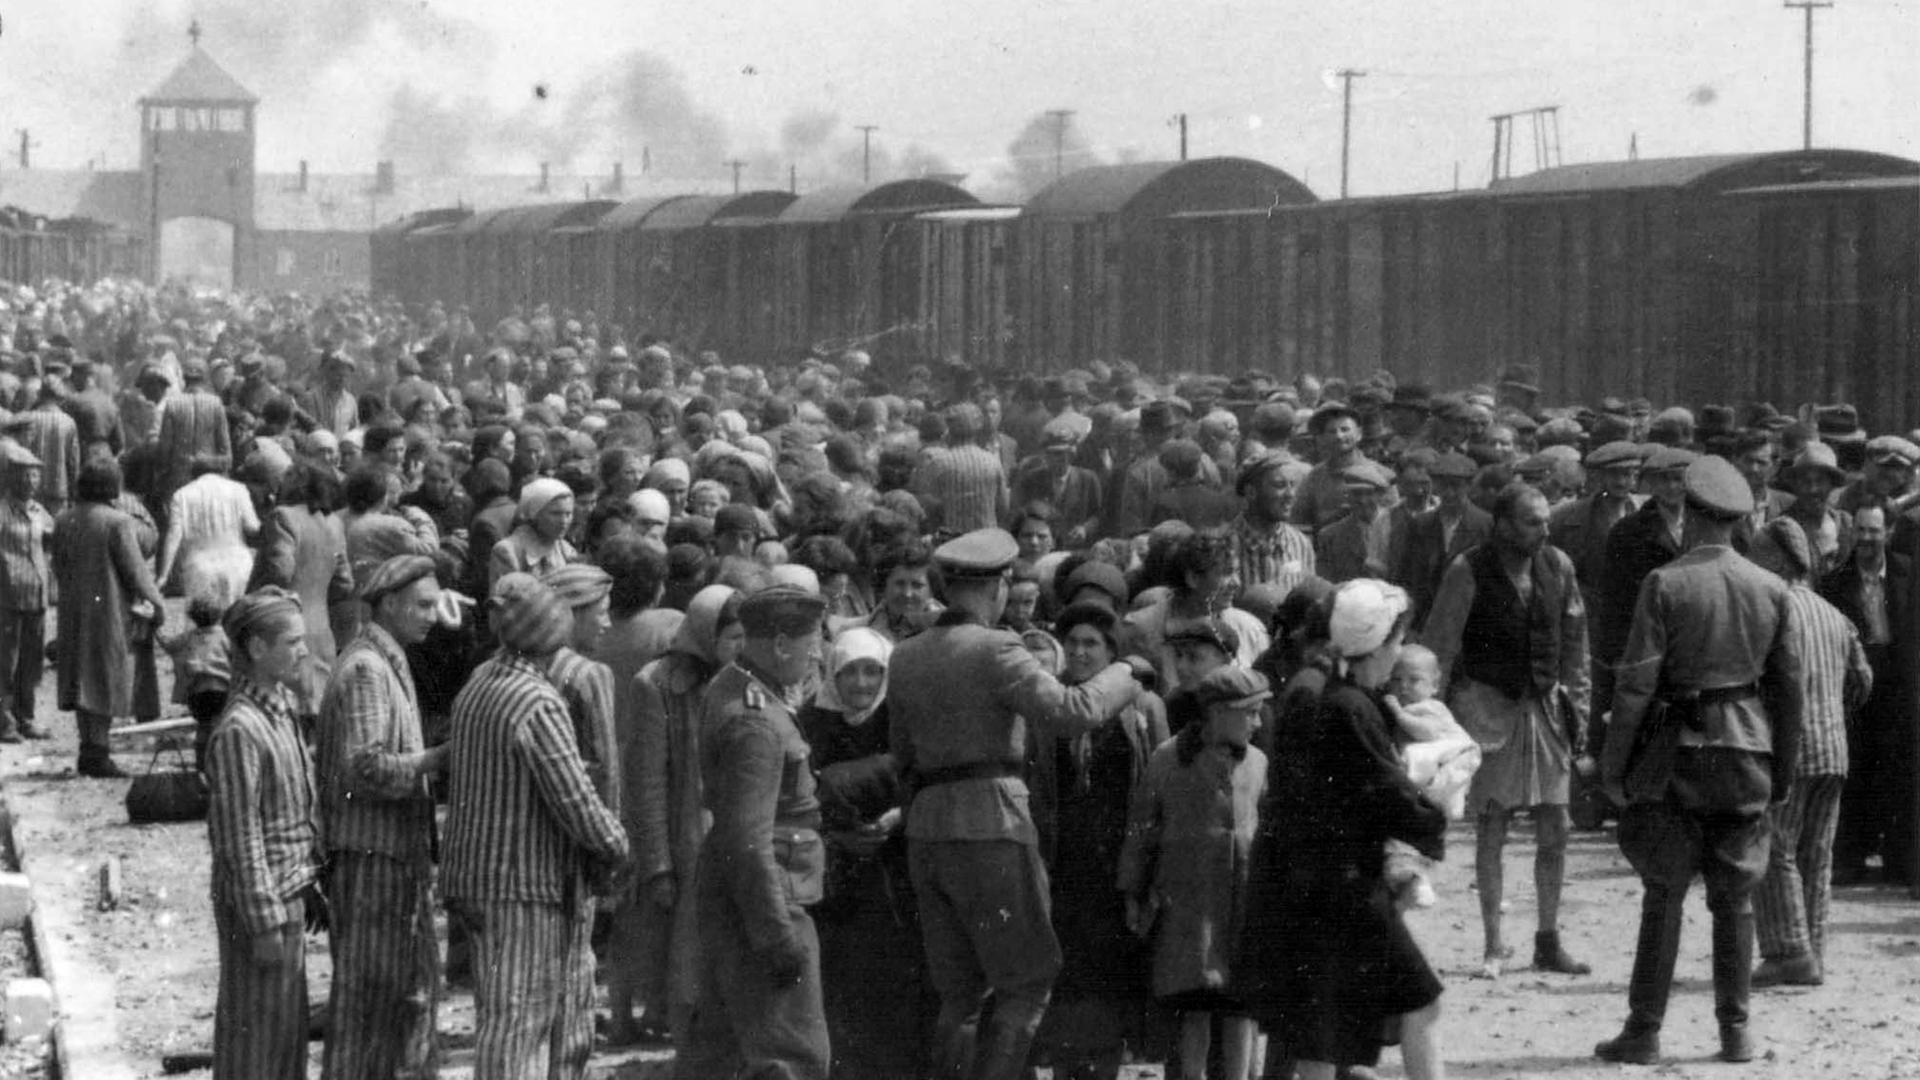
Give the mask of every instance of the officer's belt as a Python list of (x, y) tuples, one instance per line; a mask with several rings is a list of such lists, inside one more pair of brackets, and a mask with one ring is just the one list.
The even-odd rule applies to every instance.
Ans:
[(1740, 685), (1674, 693), (1662, 693), (1659, 698), (1669, 711), (1669, 715), (1683, 726), (1697, 732), (1704, 732), (1705, 726), (1699, 711), (1704, 705), (1727, 704), (1754, 699), (1760, 697), (1760, 690), (1756, 682)]
[(1014, 778), (1024, 776), (1025, 764), (1019, 761), (1000, 761), (996, 762), (978, 762), (961, 765), (914, 770), (913, 778), (916, 786), (921, 789), (973, 780)]

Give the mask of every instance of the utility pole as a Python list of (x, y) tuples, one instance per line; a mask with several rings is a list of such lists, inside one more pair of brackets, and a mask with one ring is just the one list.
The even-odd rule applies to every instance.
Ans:
[(733, 185), (733, 194), (739, 194), (741, 189), (740, 179), (742, 170), (746, 162), (739, 159), (733, 159), (722, 163), (732, 169)]
[(797, 194), (797, 164), (790, 163), (789, 170), (789, 191), (793, 194)]
[(877, 130), (877, 125), (865, 124), (867, 125), (856, 125), (857, 129), (861, 131), (863, 136), (863, 183), (871, 184), (871, 175), (870, 171), (871, 161), (870, 150), (872, 133)]
[(1340, 196), (1344, 199), (1348, 196), (1352, 99), (1352, 84), (1354, 79), (1365, 76), (1366, 72), (1349, 68), (1344, 68), (1334, 73), (1343, 82), (1343, 105)]
[(1047, 114), (1055, 119), (1056, 125), (1056, 135), (1055, 164), (1056, 180), (1063, 176), (1064, 138), (1068, 119), (1075, 114), (1075, 110), (1059, 109), (1048, 110)]
[(1178, 114), (1174, 118), (1177, 124), (1179, 132), (1179, 160), (1183, 162), (1188, 160), (1188, 114), (1183, 112)]
[(1802, 10), (1804, 17), (1803, 123), (1803, 149), (1812, 149), (1813, 67), (1814, 50), (1813, 45), (1814, 17), (1816, 10), (1834, 7), (1832, 0), (1784, 0), (1784, 8)]
[(16, 129), (19, 136), (19, 168), (24, 171), (30, 169), (32, 140), (28, 128)]

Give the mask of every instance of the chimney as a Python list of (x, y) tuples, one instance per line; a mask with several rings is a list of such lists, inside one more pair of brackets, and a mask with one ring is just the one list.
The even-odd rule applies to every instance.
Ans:
[(303, 194), (309, 190), (309, 162), (303, 158), (299, 163), (297, 186), (296, 190)]
[(544, 194), (549, 192), (550, 188), (550, 164), (547, 162), (540, 162), (540, 177), (537, 189), (538, 192)]
[(641, 171), (643, 175), (651, 174), (651, 166), (650, 147), (643, 146), (641, 164)]
[(608, 188), (608, 192), (617, 194), (624, 192), (624, 172), (623, 163), (616, 161), (613, 165), (611, 182)]
[[(374, 193), (380, 195), (388, 195), (394, 193), (395, 183), (394, 163), (390, 160), (377, 162), (374, 189)], [(303, 167), (303, 178), (306, 173)]]

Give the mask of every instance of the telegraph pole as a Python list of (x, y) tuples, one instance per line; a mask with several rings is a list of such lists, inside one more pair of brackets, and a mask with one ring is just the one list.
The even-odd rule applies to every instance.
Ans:
[(863, 134), (863, 183), (871, 184), (870, 168), (871, 162), (870, 152), (871, 134), (878, 129), (876, 125), (855, 125)]
[(1063, 175), (1064, 139), (1068, 119), (1075, 114), (1075, 110), (1056, 109), (1048, 110), (1047, 114), (1056, 120), (1056, 148), (1055, 152), (1056, 180)]
[(741, 172), (746, 162), (738, 159), (733, 159), (722, 163), (732, 169), (733, 187), (734, 194), (739, 194), (741, 186), (740, 182)]
[(1176, 115), (1175, 120), (1178, 126), (1179, 134), (1179, 160), (1183, 162), (1188, 160), (1188, 114), (1183, 112)]
[(1814, 50), (1813, 45), (1814, 17), (1816, 10), (1834, 7), (1832, 0), (1784, 0), (1784, 6), (1788, 9), (1800, 9), (1804, 16), (1803, 127), (1803, 149), (1812, 149), (1813, 67)]
[(1348, 196), (1352, 97), (1352, 84), (1354, 79), (1365, 76), (1366, 72), (1345, 67), (1334, 74), (1343, 81), (1343, 105), (1340, 196), (1344, 199)]

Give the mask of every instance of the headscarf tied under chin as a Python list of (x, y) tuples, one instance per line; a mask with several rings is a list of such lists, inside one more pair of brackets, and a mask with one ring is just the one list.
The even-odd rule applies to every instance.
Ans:
[(893, 646), (882, 634), (868, 627), (851, 627), (841, 632), (835, 640), (829, 656), (828, 677), (821, 686), (814, 703), (821, 709), (840, 712), (849, 725), (859, 725), (872, 717), (886, 699), (887, 681), (884, 674), (878, 693), (871, 704), (858, 711), (848, 709), (842, 700), (836, 678), (848, 665), (861, 660), (871, 660), (880, 664), (884, 673), (888, 667)]

